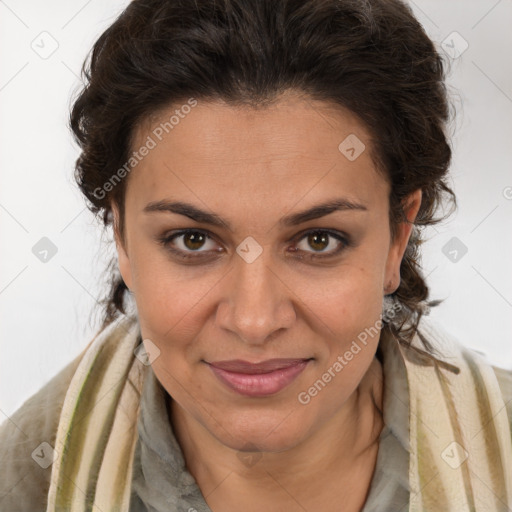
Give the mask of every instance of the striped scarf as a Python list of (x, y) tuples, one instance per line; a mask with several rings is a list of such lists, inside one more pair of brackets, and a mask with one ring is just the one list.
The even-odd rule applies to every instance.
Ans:
[[(504, 511), (512, 509), (512, 435), (499, 385), (492, 369), (476, 352), (468, 350), (447, 334), (422, 321), (420, 328), (422, 333), (443, 356), (444, 361), (461, 369), (457, 375), (423, 358), (415, 352), (401, 346), (399, 351), (405, 364), (410, 397), (409, 418), (410, 460), (409, 464), (410, 512)], [(140, 330), (136, 317), (124, 317), (96, 335), (82, 353), (81, 360), (68, 388), (58, 425), (47, 508), (47, 512), (67, 511), (128, 512), (130, 503), (133, 459), (137, 437), (137, 418), (147, 362), (135, 355), (141, 342)], [(422, 348), (420, 338), (415, 334), (413, 345)]]

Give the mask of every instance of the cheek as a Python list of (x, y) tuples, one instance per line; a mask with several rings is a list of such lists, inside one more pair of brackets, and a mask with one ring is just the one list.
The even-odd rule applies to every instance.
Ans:
[(382, 295), (379, 280), (380, 271), (377, 266), (374, 271), (366, 267), (354, 267), (341, 278), (332, 281), (332, 285), (324, 288), (324, 292), (308, 305), (319, 319), (321, 344), (318, 352), (319, 358), (312, 373), (303, 388), (301, 397), (308, 400), (309, 414), (324, 420), (328, 419), (353, 392), (365, 374), (373, 359), (380, 338), (382, 303)]
[[(320, 370), (327, 371), (329, 368), (339, 374), (341, 370), (340, 363), (343, 368), (342, 377), (337, 379), (338, 383), (342, 381), (357, 381), (373, 357), (380, 335), (380, 317), (382, 309), (382, 296), (371, 287), (365, 288), (361, 286), (355, 290), (347, 290), (331, 300), (332, 304), (325, 307), (323, 311), (323, 319), (330, 332), (326, 334), (325, 341), (327, 350), (325, 359), (321, 361)], [(331, 367), (336, 363), (336, 368)]]
[(318, 282), (316, 288), (312, 279), (302, 279), (298, 276), (295, 282), (294, 290), (312, 312), (337, 333), (347, 332), (365, 325), (376, 318), (382, 311), (382, 280), (384, 263), (379, 262), (375, 265), (367, 264), (359, 259), (358, 263), (343, 265), (330, 275), (329, 279)]
[[(302, 290), (297, 293), (307, 304), (310, 316), (317, 319), (315, 330), (322, 340), (317, 368), (315, 373), (319, 379), (327, 371), (336, 375), (331, 389), (337, 388), (339, 393), (343, 389), (351, 389), (351, 383), (356, 384), (366, 370), (374, 355), (380, 335), (383, 293), (382, 292), (382, 282), (384, 259), (361, 253), (356, 264), (352, 262), (339, 267), (329, 280), (322, 282), (317, 293), (308, 292), (311, 288), (311, 280), (302, 280)], [(336, 401), (335, 393), (332, 397), (334, 405)], [(329, 380), (329, 374), (324, 377)]]
[(196, 350), (194, 341), (212, 313), (208, 305), (208, 298), (222, 276), (218, 273), (205, 271), (200, 273), (192, 267), (178, 266), (161, 257), (150, 259), (139, 258), (137, 268), (134, 290), (142, 336), (154, 340), (168, 364), (172, 365), (184, 356), (188, 359), (193, 359), (191, 350)]

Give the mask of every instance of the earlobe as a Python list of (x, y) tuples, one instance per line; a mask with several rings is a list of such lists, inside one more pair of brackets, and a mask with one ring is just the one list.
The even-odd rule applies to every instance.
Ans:
[(409, 240), (414, 226), (414, 222), (416, 218), (421, 205), (422, 191), (418, 189), (405, 198), (403, 210), (407, 220), (400, 223), (397, 227), (397, 232), (395, 240), (391, 244), (388, 257), (384, 279), (385, 286), (383, 290), (386, 295), (394, 292), (400, 285), (400, 266)]
[(131, 268), (129, 258), (127, 253), (126, 240), (123, 242), (120, 232), (119, 211), (115, 203), (111, 203), (113, 219), (113, 230), (115, 243), (118, 256), (118, 262), (119, 270), (127, 288), (131, 291), (132, 289)]

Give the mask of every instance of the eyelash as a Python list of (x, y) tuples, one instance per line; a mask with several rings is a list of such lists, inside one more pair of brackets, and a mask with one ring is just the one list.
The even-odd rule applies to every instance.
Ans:
[[(351, 238), (342, 233), (326, 229), (317, 228), (308, 230), (297, 235), (293, 242), (298, 243), (309, 235), (315, 233), (325, 234), (341, 242), (340, 247), (328, 253), (309, 253), (309, 251), (302, 251), (310, 254), (306, 256), (295, 256), (299, 260), (308, 259), (323, 259), (335, 257), (344, 250), (352, 245)], [(159, 243), (168, 251), (184, 260), (191, 260), (204, 258), (204, 254), (213, 251), (184, 251), (171, 247), (171, 242), (181, 236), (193, 233), (195, 234), (199, 233), (204, 235), (209, 239), (213, 240), (214, 238), (207, 230), (193, 229), (188, 229), (170, 233), (158, 238)]]

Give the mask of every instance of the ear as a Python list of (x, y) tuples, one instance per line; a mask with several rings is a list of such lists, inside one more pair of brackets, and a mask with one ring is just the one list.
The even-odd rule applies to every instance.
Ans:
[(400, 266), (413, 228), (413, 224), (421, 205), (422, 192), (421, 189), (417, 189), (404, 199), (402, 203), (407, 222), (403, 221), (397, 227), (397, 232), (394, 240), (391, 241), (390, 247), (386, 264), (384, 279), (384, 294), (391, 294), (400, 286)]
[(116, 204), (112, 201), (111, 205), (113, 218), (113, 225), (114, 235), (118, 257), (118, 264), (121, 275), (128, 289), (132, 290), (132, 276), (131, 267), (128, 254), (127, 245), (127, 238), (123, 243), (120, 231), (120, 226), (119, 222), (120, 218), (120, 214)]

